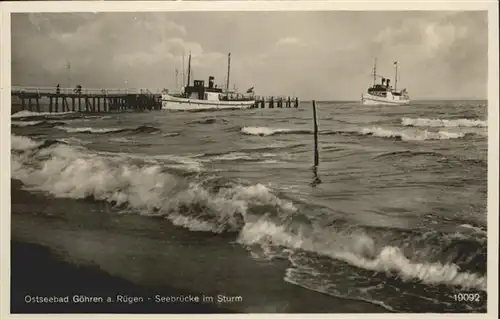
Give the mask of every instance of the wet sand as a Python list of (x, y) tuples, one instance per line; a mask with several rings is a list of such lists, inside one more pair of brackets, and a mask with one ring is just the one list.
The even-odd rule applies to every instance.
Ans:
[[(195, 296), (199, 294), (164, 286), (153, 290), (136, 285), (124, 279), (111, 276), (97, 267), (85, 266), (76, 266), (61, 260), (46, 247), (40, 245), (20, 242), (12, 240), (11, 245), (12, 254), (11, 269), (11, 313), (18, 313), (228, 313), (232, 311), (211, 305), (201, 303), (164, 303), (157, 303), (154, 298), (144, 296)], [(37, 296), (42, 297), (68, 297), (69, 302), (57, 303), (48, 303), (26, 302)], [(124, 301), (133, 296), (141, 297), (145, 300), (136, 303), (117, 302), (117, 295), (123, 296)], [(104, 302), (79, 302), (83, 297), (104, 297)], [(107, 297), (113, 298), (111, 302), (107, 302)]]

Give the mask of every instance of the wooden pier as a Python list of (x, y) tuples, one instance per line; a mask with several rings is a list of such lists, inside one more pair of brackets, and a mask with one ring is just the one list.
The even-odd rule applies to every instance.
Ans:
[(267, 97), (256, 97), (256, 101), (254, 107), (255, 108), (266, 108), (266, 103), (268, 107), (269, 108), (298, 108), (299, 106), (299, 100), (297, 97), (291, 98), (293, 97), (278, 97), (271, 96)]
[[(160, 91), (154, 92), (142, 89), (85, 89), (81, 88), (39, 87), (13, 87), (11, 91), (11, 96), (16, 97), (20, 99), (21, 109), (33, 112), (42, 112), (42, 106), (48, 106), (48, 112), (54, 113), (65, 112), (82, 112), (91, 113), (160, 110), (162, 105), (161, 98), (162, 93)], [(271, 96), (256, 96), (253, 108), (287, 108), (299, 108), (299, 100), (297, 97)]]
[(20, 98), (21, 104), (21, 110), (41, 112), (42, 99), (48, 102), (48, 112), (104, 112), (134, 110), (156, 110), (161, 109), (161, 93), (154, 93), (144, 90), (139, 91), (126, 89), (98, 89), (52, 88), (13, 87), (10, 95)]

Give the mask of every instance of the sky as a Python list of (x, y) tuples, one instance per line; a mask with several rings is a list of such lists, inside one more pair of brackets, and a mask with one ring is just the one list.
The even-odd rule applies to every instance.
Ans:
[(178, 69), (177, 85), (181, 86), (183, 54), (187, 70), (187, 54), (192, 53), (192, 78), (208, 81), (209, 76), (214, 76), (216, 84), (224, 85), (227, 72), (227, 54), (231, 51), (231, 65), (230, 86), (243, 90), (255, 86), (256, 95), (295, 95), (304, 100), (357, 100), (373, 81), (372, 72), (374, 58), (377, 58), (377, 73), (390, 79), (394, 83), (395, 70), (393, 62), (398, 60), (398, 88), (407, 88), (412, 99), (487, 99), (488, 39), (487, 12), (429, 11), (386, 12), (382, 11), (239, 12), (159, 12), (123, 13), (12, 13), (12, 86), (50, 86), (73, 87), (78, 84), (93, 88), (147, 88), (152, 90), (176, 87), (176, 69)]

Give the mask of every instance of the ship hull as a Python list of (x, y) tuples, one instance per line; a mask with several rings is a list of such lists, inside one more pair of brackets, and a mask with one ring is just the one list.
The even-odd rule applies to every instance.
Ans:
[(395, 99), (385, 98), (372, 95), (368, 94), (363, 94), (362, 97), (361, 101), (363, 105), (406, 105), (410, 104), (410, 100), (408, 99), (401, 99), (403, 100)]
[(162, 109), (169, 110), (205, 110), (228, 109), (246, 109), (254, 107), (255, 103), (255, 100), (235, 101), (224, 101), (202, 100), (197, 99), (181, 98), (177, 97), (167, 94), (162, 94)]

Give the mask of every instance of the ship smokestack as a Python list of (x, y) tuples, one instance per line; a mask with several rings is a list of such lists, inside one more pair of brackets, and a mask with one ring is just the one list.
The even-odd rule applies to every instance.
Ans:
[(385, 80), (387, 79), (383, 78), (382, 79), (382, 86), (384, 86)]
[(209, 80), (208, 87), (210, 88), (214, 88), (214, 76), (209, 76)]
[(386, 82), (386, 87), (389, 88), (390, 83), (390, 79), (387, 79)]

